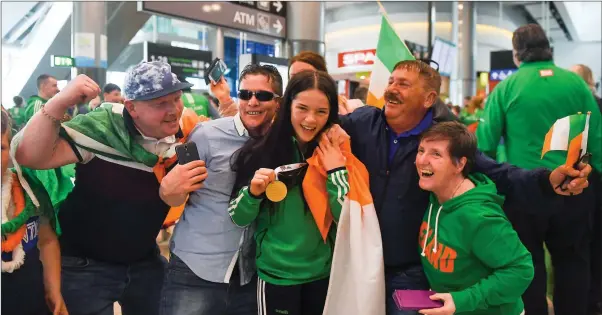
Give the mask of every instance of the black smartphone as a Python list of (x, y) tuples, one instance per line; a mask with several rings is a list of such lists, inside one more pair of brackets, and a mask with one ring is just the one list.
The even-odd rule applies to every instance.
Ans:
[(205, 72), (205, 82), (208, 86), (211, 83), (215, 83), (219, 82), (221, 78), (225, 73), (227, 69), (227, 67), (224, 62), (220, 59), (219, 58), (215, 58)]
[(176, 154), (178, 158), (178, 162), (181, 166), (182, 165), (189, 163), (193, 161), (200, 160), (196, 144), (193, 142), (189, 142), (182, 144), (175, 147)]

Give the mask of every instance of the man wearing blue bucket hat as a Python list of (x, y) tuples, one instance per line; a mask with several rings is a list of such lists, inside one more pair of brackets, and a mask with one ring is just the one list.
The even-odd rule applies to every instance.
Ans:
[(59, 207), (59, 220), (62, 230), (60, 241), (62, 253), (62, 291), (70, 314), (113, 314), (113, 303), (119, 302), (125, 315), (135, 314), (158, 315), (165, 261), (160, 255), (155, 239), (170, 209), (159, 197), (159, 183), (168, 171), (189, 172), (195, 180), (185, 185), (190, 192), (199, 189), (206, 176), (204, 162), (198, 161), (176, 166), (175, 146), (185, 141), (189, 133), (199, 120), (193, 111), (184, 109), (180, 92), (192, 84), (179, 81), (168, 64), (160, 62), (142, 62), (127, 71), (124, 88), (125, 104), (105, 103), (94, 111), (62, 124), (61, 118), (67, 109), (75, 104), (88, 101), (101, 93), (98, 85), (85, 75), (79, 75), (35, 114), (26, 127), (15, 139), (16, 159), (22, 165), (37, 169), (49, 169), (77, 162), (75, 187)]

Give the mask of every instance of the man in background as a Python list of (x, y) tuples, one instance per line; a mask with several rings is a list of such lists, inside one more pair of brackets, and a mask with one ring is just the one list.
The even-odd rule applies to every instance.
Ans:
[[(534, 205), (532, 209), (506, 206), (505, 211), (523, 243), (532, 254), (535, 272), (533, 281), (523, 296), (526, 314), (534, 315), (547, 314), (548, 310), (546, 299), (546, 272), (543, 245), (544, 241), (551, 255), (554, 268), (554, 307), (556, 315), (585, 315), (588, 303), (588, 294), (591, 278), (590, 274), (592, 230), (592, 215), (594, 211), (596, 185), (602, 165), (602, 133), (601, 116), (592, 93), (577, 75), (554, 65), (549, 40), (540, 25), (530, 24), (519, 28), (513, 34), (513, 55), (519, 70), (496, 86), (489, 96), (480, 122), (476, 132), (479, 150), (495, 158), (500, 138), (504, 137), (508, 162), (525, 169), (545, 168), (553, 169), (566, 163), (568, 152), (557, 150), (546, 152), (544, 147), (551, 128), (560, 129), (555, 124), (557, 120), (570, 116), (570, 124), (574, 125), (573, 121), (585, 118), (585, 114), (591, 112), (587, 145), (587, 151), (592, 153), (591, 165), (596, 172), (592, 172), (589, 188), (579, 195), (562, 197), (562, 202), (552, 207)], [(571, 126), (570, 134), (583, 131), (584, 120), (581, 129)]]
[(104, 86), (103, 91), (103, 102), (118, 103), (123, 103), (123, 98), (121, 92), (121, 88), (115, 84), (111, 83), (109, 83)]
[(24, 116), (23, 118), (26, 123), (36, 112), (40, 110), (43, 105), (51, 98), (59, 92), (57, 79), (55, 77), (45, 74), (41, 74), (37, 79), (37, 84), (38, 94), (30, 97), (27, 103), (27, 108), (26, 106)]
[(184, 105), (184, 107), (192, 109), (197, 115), (206, 117), (214, 119), (221, 117), (217, 109), (211, 105), (208, 98), (201, 94), (193, 93), (191, 88), (187, 89), (183, 90), (182, 98)]
[(23, 106), (25, 102), (23, 98), (20, 96), (15, 96), (13, 97), (14, 107), (8, 109), (8, 111), (13, 121), (12, 125), (14, 129), (19, 130), (20, 130), (23, 125), (24, 125), (26, 121), (24, 119), (25, 110), (24, 106)]

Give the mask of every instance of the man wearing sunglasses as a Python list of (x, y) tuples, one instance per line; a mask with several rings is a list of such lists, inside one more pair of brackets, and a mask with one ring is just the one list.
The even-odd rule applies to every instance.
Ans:
[[(189, 194), (181, 188), (194, 179), (187, 169), (176, 167), (163, 179), (160, 191), (161, 198), (170, 205), (175, 206), (186, 203), (183, 215), (176, 226), (170, 246), (171, 257), (165, 279), (161, 309), (163, 315), (193, 314), (200, 315), (257, 315), (255, 261), (253, 227), (246, 228), (235, 226), (228, 213), (228, 206), (236, 175), (231, 169), (230, 158), (251, 137), (261, 137), (269, 128), (279, 106), (282, 93), (282, 79), (277, 69), (271, 66), (250, 64), (243, 69), (238, 94), (238, 112), (235, 116), (222, 118), (197, 125), (189, 139), (197, 145), (199, 156), (206, 164), (208, 175), (201, 188)], [(211, 88), (222, 105), (231, 105), (228, 86), (223, 79)]]

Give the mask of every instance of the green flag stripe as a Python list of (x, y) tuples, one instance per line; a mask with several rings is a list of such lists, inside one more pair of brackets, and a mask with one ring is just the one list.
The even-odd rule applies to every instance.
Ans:
[(391, 26), (384, 16), (382, 18), (380, 31), (376, 54), (378, 58), (391, 73), (394, 67), (397, 62), (405, 60), (416, 60), (403, 41), (399, 38), (392, 25)]
[(586, 115), (584, 114), (576, 114), (578, 115), (573, 115), (569, 116), (570, 125), (569, 136), (569, 141), (570, 141), (576, 137), (584, 131), (586, 119)]

